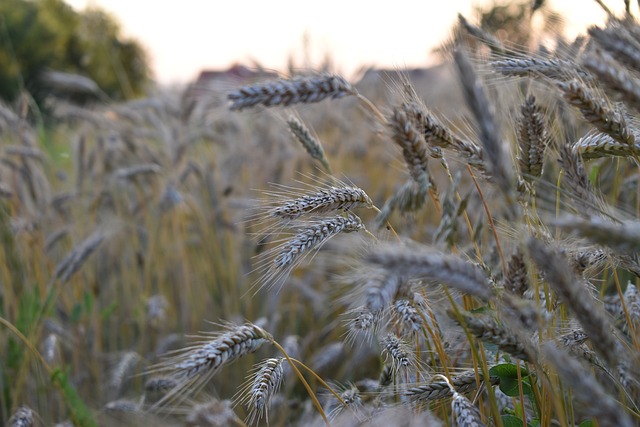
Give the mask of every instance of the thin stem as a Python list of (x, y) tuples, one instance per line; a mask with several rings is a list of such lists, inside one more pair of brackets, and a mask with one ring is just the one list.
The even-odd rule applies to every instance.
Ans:
[(333, 394), (343, 406), (348, 407), (348, 406), (340, 396), (340, 395), (335, 392), (325, 381), (310, 368), (302, 362), (292, 357), (291, 361), (297, 363), (316, 378), (321, 384), (328, 389), (331, 394)]
[(387, 120), (377, 107), (367, 98), (361, 94), (357, 92), (356, 96), (362, 103), (366, 108), (366, 109), (370, 111), (382, 125), (387, 125)]
[(470, 166), (467, 165), (468, 170), (474, 183), (476, 187), (484, 207), (487, 214), (491, 229), (496, 243), (497, 249), (501, 259), (503, 270), (504, 275), (507, 276), (507, 266), (502, 249), (494, 222), (488, 205), (477, 181)]
[[(396, 237), (398, 241), (402, 241), (401, 240), (399, 236), (388, 220), (386, 222), (387, 229), (392, 232), (395, 238)], [(371, 207), (373, 208), (375, 212), (379, 214), (382, 211), (374, 205)]]

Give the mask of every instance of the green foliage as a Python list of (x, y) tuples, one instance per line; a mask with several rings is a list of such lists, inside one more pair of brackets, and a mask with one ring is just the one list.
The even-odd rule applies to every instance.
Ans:
[(86, 406), (84, 402), (70, 382), (68, 376), (60, 369), (57, 368), (52, 371), (51, 378), (52, 382), (59, 388), (69, 409), (70, 416), (73, 421), (74, 425), (85, 427), (98, 426), (91, 411)]
[[(518, 379), (517, 366), (513, 364), (500, 364), (492, 367), (489, 372), (491, 376), (496, 376), (500, 378), (500, 390), (508, 396), (513, 397), (519, 396), (519, 384)], [(529, 373), (526, 369), (520, 367), (520, 374), (522, 378), (522, 384), (523, 394), (531, 396), (532, 392)]]
[(142, 95), (149, 80), (150, 73), (145, 52), (136, 41), (122, 38), (119, 26), (115, 20), (103, 11), (93, 8), (78, 13), (62, 0), (0, 0), (0, 97), (12, 102), (22, 90), (28, 90), (40, 104), (51, 92), (52, 88), (43, 79), (43, 73), (51, 70), (62, 71), (88, 77), (95, 81), (106, 95), (114, 99), (125, 99)]
[(506, 414), (501, 416), (503, 426), (506, 427), (522, 427), (523, 425), (523, 420), (519, 418), (516, 416), (510, 414)]

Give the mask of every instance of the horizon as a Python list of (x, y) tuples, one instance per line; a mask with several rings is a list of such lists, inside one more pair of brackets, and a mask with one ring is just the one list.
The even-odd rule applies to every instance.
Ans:
[[(154, 19), (149, 19), (149, 4), (141, 1), (133, 2), (125, 0), (64, 0), (77, 10), (97, 6), (114, 16), (121, 26), (124, 35), (139, 41), (148, 53), (154, 80), (163, 85), (183, 84), (195, 80), (202, 70), (224, 70), (235, 64), (248, 65), (257, 64), (268, 70), (285, 71), (290, 57), (298, 67), (318, 67), (328, 56), (336, 70), (348, 77), (365, 68), (407, 68), (426, 67), (435, 63), (431, 51), (447, 39), (459, 12), (474, 22), (471, 12), (474, 5), (487, 5), (490, 1), (452, 0), (440, 5), (436, 11), (425, 2), (416, 5), (410, 0), (396, 0), (393, 8), (381, 7), (376, 3), (325, 1), (319, 9), (301, 10), (294, 0), (273, 0), (268, 3), (255, 1), (235, 2), (218, 5), (195, 0), (183, 0), (179, 10), (169, 3), (154, 3)], [(595, 1), (573, 0), (551, 0), (548, 5), (565, 18), (565, 33), (569, 38), (584, 32), (589, 25), (597, 25), (605, 22), (606, 14)], [(623, 12), (625, 6), (621, 0), (606, 5), (617, 14)], [(245, 14), (250, 6), (253, 13)], [(273, 25), (284, 21), (288, 24)]]

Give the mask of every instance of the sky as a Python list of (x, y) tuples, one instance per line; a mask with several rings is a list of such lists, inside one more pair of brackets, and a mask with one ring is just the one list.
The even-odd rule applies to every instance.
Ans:
[[(137, 39), (149, 52), (155, 79), (162, 84), (183, 83), (195, 79), (202, 69), (224, 69), (234, 63), (251, 64), (255, 62), (268, 69), (285, 70), (288, 59), (292, 55), (298, 67), (305, 63), (317, 67), (328, 54), (340, 72), (349, 77), (363, 66), (394, 68), (425, 66), (431, 64), (430, 51), (448, 37), (459, 12), (470, 18), (473, 5), (487, 3), (483, 0), (394, 0), (390, 1), (330, 0), (316, 1), (294, 0), (193, 0), (167, 1), (135, 0), (65, 0), (78, 10), (91, 6), (97, 6), (107, 11), (119, 21), (125, 36)], [(565, 18), (568, 32), (572, 35), (583, 33), (589, 25), (603, 23), (606, 16), (594, 0), (547, 0), (549, 4)], [(611, 9), (620, 12), (623, 8), (623, 0), (605, 1)], [(309, 53), (304, 61), (305, 44)]]

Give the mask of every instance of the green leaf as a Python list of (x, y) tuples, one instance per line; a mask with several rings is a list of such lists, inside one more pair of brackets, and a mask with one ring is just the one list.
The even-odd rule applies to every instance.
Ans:
[[(519, 388), (517, 368), (516, 364), (500, 364), (492, 367), (489, 371), (491, 376), (497, 376), (500, 380), (500, 390), (508, 396), (513, 397), (519, 396)], [(520, 368), (522, 383), (523, 394), (530, 396), (532, 395), (531, 382), (530, 384), (529, 372), (524, 368)]]
[(65, 402), (70, 412), (70, 416), (75, 426), (88, 427), (98, 427), (92, 413), (87, 407), (84, 402), (78, 394), (76, 390), (70, 382), (65, 372), (58, 368), (53, 370), (51, 376), (51, 380), (53, 384), (59, 387)]
[(100, 315), (101, 319), (103, 320), (107, 320), (115, 311), (117, 307), (117, 302), (113, 301), (113, 302), (108, 305), (108, 306), (101, 310)]
[(593, 420), (589, 419), (584, 421), (579, 424), (579, 427), (593, 427), (594, 425)]
[(523, 427), (523, 420), (513, 415), (507, 414), (501, 416), (503, 426), (506, 427)]
[(598, 174), (599, 176), (600, 167), (596, 165), (591, 168), (589, 176), (589, 181), (594, 184), (597, 184)]
[(87, 313), (91, 313), (93, 305), (93, 295), (89, 292), (85, 292), (84, 295), (84, 302), (85, 310)]
[(76, 303), (71, 310), (70, 319), (73, 323), (77, 323), (79, 321), (82, 314), (83, 309), (81, 304), (77, 303)]
[(491, 312), (492, 310), (487, 306), (483, 306), (475, 308), (474, 308), (470, 310), (470, 312), (475, 314), (478, 313), (482, 313)]

